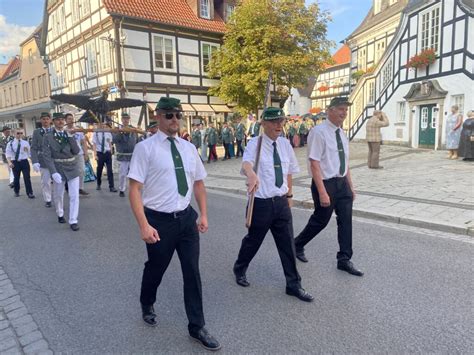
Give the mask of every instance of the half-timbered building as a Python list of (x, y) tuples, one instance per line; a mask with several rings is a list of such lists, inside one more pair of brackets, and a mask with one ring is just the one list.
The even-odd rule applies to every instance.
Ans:
[[(349, 134), (351, 138), (361, 139), (365, 138), (365, 129), (361, 129), (367, 118), (371, 116), (374, 109), (383, 110), (390, 117), (391, 126), (383, 130), (383, 140), (412, 147), (425, 147), (439, 149), (444, 147), (445, 137), (444, 122), (452, 105), (458, 105), (462, 113), (474, 107), (474, 53), (474, 0), (410, 0), (403, 12), (399, 27), (370, 79), (374, 81), (374, 93), (373, 100), (364, 100), (364, 96), (358, 91), (360, 82), (351, 96), (355, 103), (359, 102), (360, 110), (351, 110)], [(435, 58), (424, 66), (409, 67), (410, 60), (428, 50), (434, 50)]]

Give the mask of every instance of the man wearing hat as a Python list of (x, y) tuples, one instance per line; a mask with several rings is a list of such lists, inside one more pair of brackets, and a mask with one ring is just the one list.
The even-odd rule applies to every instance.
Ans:
[(53, 120), (54, 128), (49, 132), (44, 135), (43, 140), (42, 153), (44, 162), (50, 173), (53, 180), (53, 192), (55, 208), (59, 223), (65, 223), (63, 204), (63, 198), (66, 182), (68, 183), (69, 205), (69, 221), (70, 227), (74, 232), (79, 230), (78, 222), (79, 204), (79, 182), (80, 170), (77, 157), (80, 151), (79, 147), (73, 135), (68, 133), (64, 130), (65, 122), (65, 118), (63, 113), (53, 113)]
[[(103, 131), (101, 132), (96, 132), (94, 133), (92, 141), (94, 149), (94, 155), (97, 162), (97, 167), (96, 171), (97, 179), (97, 185), (96, 189), (101, 191), (102, 175), (104, 165), (106, 166), (107, 176), (109, 187), (109, 192), (117, 192), (117, 190), (114, 186), (114, 179), (112, 165), (112, 151), (113, 137), (111, 133)], [(111, 127), (107, 123), (101, 125), (103, 130)]]
[(41, 181), (42, 193), (46, 208), (47, 207), (51, 207), (52, 194), (51, 189), (51, 175), (46, 165), (44, 160), (42, 151), (43, 143), (43, 139), (44, 135), (50, 131), (51, 127), (51, 117), (49, 112), (42, 112), (40, 117), (41, 123), (41, 128), (34, 130), (32, 139), (31, 152), (31, 157), (33, 169), (36, 172), (40, 172), (41, 176)]
[(157, 133), (158, 129), (158, 123), (155, 121), (151, 121), (147, 127), (146, 128), (147, 133), (146, 136), (144, 136), (142, 140), (153, 136), (153, 135)]
[[(234, 265), (233, 270), (237, 284), (245, 288), (250, 285), (246, 277), (246, 272), (251, 261), (256, 254), (269, 230), (271, 230), (282, 264), (286, 281), (286, 293), (306, 302), (312, 302), (314, 297), (304, 290), (301, 285), (301, 279), (296, 266), (291, 207), (292, 201), (292, 175), (299, 172), (299, 167), (293, 150), (287, 139), (281, 136), (285, 122), (285, 115), (281, 109), (271, 107), (264, 110), (262, 117), (263, 135), (250, 139), (244, 153), (241, 173), (247, 177), (247, 187), (249, 193), (255, 191), (254, 207), (250, 227), (247, 234), (243, 239), (237, 260)], [(257, 154), (260, 154), (258, 170), (255, 174), (255, 163), (257, 159)], [(257, 152), (259, 139), (261, 142), (261, 151)]]
[(328, 119), (311, 130), (308, 139), (308, 169), (312, 177), (311, 190), (315, 209), (306, 226), (295, 240), (296, 254), (297, 258), (303, 262), (308, 262), (304, 252), (304, 247), (327, 226), (334, 211), (336, 212), (338, 233), (339, 251), (337, 255), (337, 268), (356, 276), (363, 276), (362, 272), (354, 267), (351, 261), (352, 255), (352, 210), (355, 193), (352, 182), (349, 167), (349, 141), (342, 129), (342, 125), (347, 115), (348, 109), (351, 104), (346, 97), (336, 97), (331, 100), (327, 113)]
[[(119, 197), (125, 197), (125, 193), (127, 181), (127, 176), (133, 151), (138, 141), (138, 134), (131, 132), (121, 132), (113, 135), (113, 141), (115, 145), (116, 149), (116, 154), (119, 165)], [(122, 121), (122, 128), (133, 128), (130, 124), (130, 117), (128, 113), (124, 112), (121, 117)]]
[(2, 129), (2, 137), (0, 140), (0, 146), (2, 149), (2, 160), (4, 164), (6, 164), (8, 170), (9, 178), (9, 187), (12, 188), (14, 187), (14, 175), (12, 170), (10, 167), (6, 158), (6, 152), (7, 144), (15, 138), (11, 135), (11, 130), (9, 126), (4, 126)]
[[(152, 137), (137, 144), (133, 153), (128, 176), (130, 180), (130, 190), (129, 195), (131, 206), (139, 226), (142, 240), (146, 242), (148, 257), (143, 274), (140, 299), (143, 321), (150, 326), (157, 326), (154, 306), (157, 290), (176, 249), (181, 264), (184, 286), (184, 300), (186, 313), (189, 321), (188, 328), (190, 336), (208, 350), (219, 350), (220, 344), (205, 328), (202, 300), (201, 281), (199, 267), (199, 232), (203, 233), (208, 230), (206, 193), (204, 182), (206, 172), (196, 149), (191, 143), (179, 137), (180, 120), (182, 119), (182, 108), (178, 99), (163, 97), (159, 100), (156, 109), (160, 130)], [(190, 205), (193, 191), (200, 211), (200, 219), (197, 213)]]
[(214, 123), (210, 122), (209, 121), (208, 127), (205, 134), (205, 142), (207, 143), (208, 149), (208, 158), (207, 163), (209, 163), (212, 161), (216, 161), (218, 160), (217, 151), (216, 153), (217, 137), (217, 132), (215, 128), (214, 127)]
[(235, 115), (237, 123), (235, 133), (235, 137), (237, 144), (237, 150), (236, 157), (240, 157), (243, 156), (244, 150), (242, 146), (242, 142), (244, 141), (245, 137), (245, 128), (242, 122), (242, 117), (237, 112)]

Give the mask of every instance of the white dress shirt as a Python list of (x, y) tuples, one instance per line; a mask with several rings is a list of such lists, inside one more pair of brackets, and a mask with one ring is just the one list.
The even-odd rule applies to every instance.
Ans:
[(109, 132), (95, 132), (93, 136), (92, 142), (96, 147), (96, 152), (102, 152), (102, 144), (103, 134), (104, 136), (104, 148), (105, 146), (104, 152), (107, 152), (111, 151), (111, 147), (113, 138), (112, 134)]
[[(261, 151), (260, 152), (260, 158), (257, 175), (259, 179), (259, 187), (255, 194), (256, 198), (269, 198), (277, 196), (282, 196), (288, 194), (288, 175), (297, 174), (300, 170), (293, 148), (287, 139), (279, 136), (276, 141), (278, 153), (281, 161), (283, 176), (283, 183), (281, 187), (275, 186), (275, 174), (273, 154), (274, 150), (273, 142), (267, 135), (263, 134)], [(249, 162), (253, 165), (255, 164), (256, 154), (259, 136), (250, 139), (243, 155), (243, 162)], [(240, 174), (245, 175), (242, 169)]]
[(190, 204), (192, 196), (194, 182), (202, 180), (207, 176), (206, 172), (196, 149), (193, 144), (179, 137), (175, 138), (175, 143), (182, 160), (185, 172), (188, 189), (186, 196), (181, 196), (178, 192), (177, 182), (174, 163), (171, 154), (171, 145), (166, 134), (159, 131), (154, 135), (136, 145), (132, 157), (128, 177), (143, 184), (142, 202), (145, 207), (156, 211), (168, 213), (176, 212), (184, 210)]
[[(308, 171), (311, 176), (310, 159), (320, 162), (320, 166), (323, 179), (324, 180), (330, 179), (336, 177), (346, 176), (349, 165), (349, 141), (343, 130), (335, 125), (327, 119), (321, 124), (313, 128), (309, 133), (307, 142), (308, 146), (307, 152), (308, 154)], [(345, 158), (345, 170), (343, 175), (339, 174), (340, 164), (339, 152), (337, 147), (336, 132), (339, 128), (340, 132), (340, 135), (344, 150)]]
[(30, 144), (25, 140), (21, 140), (15, 139), (10, 142), (7, 145), (5, 155), (6, 153), (6, 157), (12, 161), (15, 161), (16, 152), (18, 147), (18, 144), (20, 144), (20, 151), (18, 161), (24, 160), (29, 158), (30, 156)]
[[(80, 150), (79, 153), (79, 155), (83, 155), (84, 153), (82, 146), (82, 142), (85, 138), (85, 137), (84, 133), (80, 132), (75, 132), (73, 135), (74, 139), (75, 139)], [(100, 139), (102, 139), (101, 136)], [(107, 139), (107, 138), (108, 137), (104, 138)]]

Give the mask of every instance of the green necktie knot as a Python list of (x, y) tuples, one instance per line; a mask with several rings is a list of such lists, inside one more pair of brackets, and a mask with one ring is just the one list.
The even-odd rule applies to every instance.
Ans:
[(339, 156), (340, 164), (339, 174), (342, 176), (344, 176), (345, 170), (345, 154), (343, 145), (342, 140), (340, 134), (340, 128), (339, 128), (335, 131), (336, 135), (337, 147)]
[(274, 168), (275, 174), (275, 184), (279, 189), (283, 184), (283, 175), (281, 161), (277, 149), (276, 142), (273, 142), (272, 144), (274, 148), (273, 153)]
[(175, 139), (172, 137), (166, 137), (170, 142), (172, 159), (174, 164), (178, 188), (178, 193), (183, 196), (186, 196), (188, 189), (184, 167), (182, 159), (180, 154), (176, 146)]

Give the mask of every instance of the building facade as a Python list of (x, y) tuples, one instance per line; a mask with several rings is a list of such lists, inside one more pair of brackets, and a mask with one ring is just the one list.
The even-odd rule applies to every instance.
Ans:
[(44, 63), (40, 55), (39, 47), (41, 32), (40, 26), (33, 34), (20, 44), (20, 55), (10, 60), (3, 74), (0, 78), (0, 126), (6, 125), (13, 128), (20, 127), (24, 129), (26, 135), (31, 135), (34, 129), (40, 125), (40, 114), (45, 111), (50, 112), (52, 107), (49, 97), (50, 93), (49, 77), (47, 68)]
[[(207, 94), (208, 88), (216, 82), (207, 77), (207, 66), (214, 51), (220, 46), (225, 29), (225, 20), (233, 11), (235, 2), (227, 0), (50, 0), (45, 14), (48, 20), (45, 55), (50, 67), (52, 94), (71, 93), (95, 95), (105, 88), (112, 88), (112, 98), (120, 96), (145, 100), (153, 107), (161, 96), (172, 96), (181, 99), (189, 124), (198, 116), (213, 121), (222, 120), (231, 110), (223, 101)], [(129, 110), (135, 123), (141, 108)]]
[[(400, 25), (385, 53), (373, 72), (374, 89), (375, 93), (372, 100), (364, 103), (363, 114), (352, 116), (349, 133), (352, 138), (361, 139), (365, 138), (364, 123), (374, 109), (382, 110), (389, 116), (391, 125), (384, 130), (384, 140), (412, 147), (424, 147), (436, 149), (445, 148), (445, 121), (452, 105), (459, 105), (462, 114), (474, 107), (474, 98), (472, 94), (474, 87), (474, 2), (470, 0), (410, 0), (404, 9)], [(423, 54), (427, 50), (433, 50), (435, 58), (426, 65), (417, 67), (410, 67), (409, 62), (414, 58)]]

